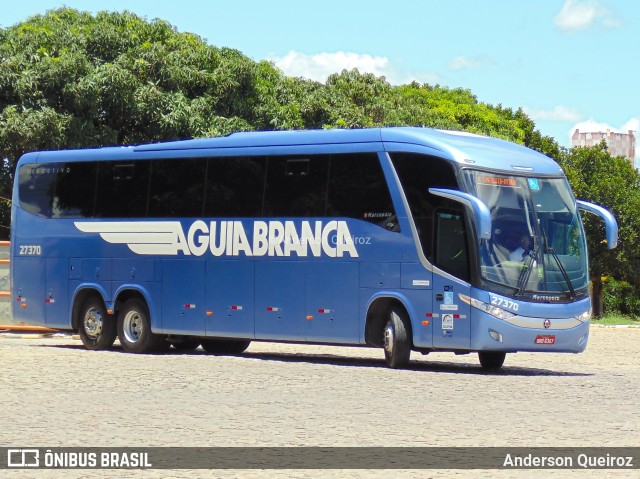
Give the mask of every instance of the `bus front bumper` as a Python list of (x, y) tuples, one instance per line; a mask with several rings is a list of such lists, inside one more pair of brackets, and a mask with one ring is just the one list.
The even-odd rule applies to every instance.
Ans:
[(534, 352), (555, 352), (578, 353), (584, 351), (588, 342), (589, 330), (589, 321), (580, 321), (575, 318), (513, 318), (508, 321), (499, 319), (479, 311), (473, 311), (472, 316), (471, 333), (471, 350), (483, 351)]

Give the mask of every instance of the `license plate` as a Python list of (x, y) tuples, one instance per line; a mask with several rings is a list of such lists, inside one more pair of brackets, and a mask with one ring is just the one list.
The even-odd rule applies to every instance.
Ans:
[(548, 345), (556, 344), (555, 343), (555, 335), (538, 335), (535, 340), (535, 344)]

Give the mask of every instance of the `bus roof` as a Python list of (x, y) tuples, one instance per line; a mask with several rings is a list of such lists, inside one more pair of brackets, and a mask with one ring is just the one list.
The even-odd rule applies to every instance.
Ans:
[(551, 158), (520, 145), (500, 139), (463, 132), (416, 127), (390, 127), (386, 128), (309, 130), (234, 133), (223, 137), (195, 139), (122, 147), (108, 147), (86, 150), (55, 151), (25, 154), (24, 161), (42, 163), (70, 160), (113, 159), (135, 158), (137, 153), (206, 150), (231, 151), (241, 149), (267, 148), (273, 153), (280, 148), (288, 150), (311, 145), (324, 146), (338, 145), (376, 144), (382, 149), (389, 151), (408, 151), (429, 153), (471, 166), (521, 172), (534, 172), (538, 174), (560, 174), (562, 169)]

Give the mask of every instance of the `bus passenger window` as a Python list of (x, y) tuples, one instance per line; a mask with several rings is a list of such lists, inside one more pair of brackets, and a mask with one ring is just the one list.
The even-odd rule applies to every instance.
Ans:
[(94, 206), (96, 194), (97, 163), (93, 162), (75, 162), (64, 164), (59, 170), (55, 187), (55, 195), (53, 199), (53, 204), (52, 217), (57, 218), (80, 218), (92, 217), (94, 213)]
[(268, 163), (264, 210), (264, 216), (279, 217), (290, 217), (294, 216), (311, 217), (320, 217), (324, 215), (328, 172), (329, 168), (329, 156), (322, 155), (320, 156), (290, 157), (269, 157)]
[(53, 193), (56, 175), (47, 165), (31, 164), (22, 165), (18, 173), (19, 177), (19, 188), (20, 206), (25, 210), (33, 214), (43, 217), (51, 217), (52, 211)]
[(329, 180), (327, 208), (327, 216), (340, 217), (349, 217), (373, 223), (391, 231), (400, 231), (395, 215), (395, 211), (385, 176), (379, 161), (377, 154), (355, 154), (333, 155)]
[(209, 158), (205, 198), (205, 204), (204, 215), (208, 217), (260, 217), (262, 213), (263, 196), (267, 157), (221, 157), (219, 158)]
[(153, 160), (152, 166), (148, 217), (200, 217), (203, 211), (205, 179), (207, 162), (206, 158), (189, 158), (181, 159)]
[(109, 162), (99, 162), (95, 216), (105, 218), (137, 218), (146, 217), (147, 211), (150, 161), (123, 161)]
[(430, 194), (428, 190), (432, 187), (458, 189), (456, 177), (451, 165), (448, 161), (434, 156), (412, 153), (397, 152), (389, 154), (404, 191), (425, 257), (432, 262), (432, 238), (434, 219), (434, 210), (439, 207), (445, 206), (445, 201), (440, 197)]

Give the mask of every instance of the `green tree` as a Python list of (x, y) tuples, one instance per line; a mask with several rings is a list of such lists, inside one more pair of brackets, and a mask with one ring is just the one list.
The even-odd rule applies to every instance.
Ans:
[[(0, 177), (0, 197), (10, 197), (14, 163), (26, 151), (136, 143), (215, 135), (256, 128), (270, 129), (274, 127), (268, 120), (270, 111), (262, 111), (255, 106), (260, 76), (273, 75), (273, 66), (256, 63), (235, 50), (214, 48), (195, 35), (180, 32), (163, 20), (148, 21), (128, 12), (118, 13), (100, 12), (96, 16), (63, 7), (32, 18), (25, 22), (0, 31), (0, 157), (5, 159)], [(8, 225), (8, 208), (0, 208), (0, 224)], [(286, 127), (297, 126), (295, 122), (285, 123)]]
[(578, 147), (565, 151), (560, 160), (577, 198), (601, 204), (612, 212), (617, 220), (619, 228), (619, 239), (617, 249), (608, 250), (603, 240), (605, 236), (602, 221), (592, 215), (583, 215), (587, 235), (590, 258), (590, 274), (592, 281), (594, 314), (599, 317), (603, 311), (603, 293), (602, 276), (611, 276), (634, 285), (640, 285), (640, 250), (638, 246), (640, 238), (640, 176), (633, 166), (623, 157), (611, 157), (604, 141), (595, 147)]

